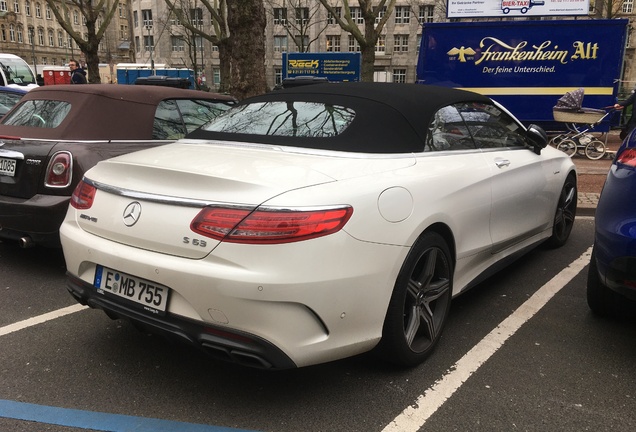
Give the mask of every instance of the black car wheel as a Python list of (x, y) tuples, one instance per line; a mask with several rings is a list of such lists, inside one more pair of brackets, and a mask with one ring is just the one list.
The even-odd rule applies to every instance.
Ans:
[(388, 361), (403, 366), (414, 366), (422, 362), (432, 351), (439, 339), (448, 315), (451, 301), (453, 265), (449, 249), (442, 236), (434, 232), (427, 232), (415, 243), (400, 272), (392, 295), (384, 325), (382, 341), (379, 346), (379, 351)]
[(600, 316), (611, 316), (617, 311), (619, 299), (619, 295), (604, 285), (601, 280), (598, 270), (595, 250), (593, 249), (588, 270), (587, 283), (587, 301), (588, 305), (593, 312)]
[(566, 180), (560, 194), (555, 214), (552, 236), (548, 239), (547, 244), (550, 247), (555, 248), (563, 246), (567, 242), (573, 227), (575, 219), (578, 201), (576, 180), (574, 175), (569, 175)]

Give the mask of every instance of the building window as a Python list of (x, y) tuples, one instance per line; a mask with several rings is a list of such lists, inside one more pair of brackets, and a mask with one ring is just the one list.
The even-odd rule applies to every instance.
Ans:
[(306, 52), (307, 49), (309, 45), (309, 36), (305, 35), (297, 35), (293, 37), (295, 38), (294, 39), (297, 51), (302, 52)]
[(153, 26), (153, 23), (152, 10), (148, 9), (144, 9), (143, 11), (142, 9), (142, 17), (143, 25), (146, 26)]
[(287, 21), (287, 9), (285, 8), (274, 8), (273, 11), (273, 24), (276, 25), (286, 25)]
[(353, 35), (348, 35), (348, 51), (351, 52), (359, 52), (361, 51), (360, 46), (358, 42)]
[(0, 40), (4, 42), (5, 40), (6, 42), (6, 29), (4, 24), (0, 25)]
[(11, 42), (15, 42), (15, 26), (12, 24), (10, 24), (9, 29), (9, 39)]
[(377, 16), (374, 23), (379, 24), (380, 20), (383, 18), (386, 13), (386, 7), (383, 7), (382, 10), (379, 11)]
[(281, 85), (282, 83), (282, 69), (280, 68), (275, 68), (274, 70), (275, 80), (275, 84), (277, 85)]
[(8, 7), (7, 2), (6, 0), (0, 0), (0, 11), (4, 11), (4, 12), (8, 11)]
[(212, 72), (213, 76), (213, 83), (218, 86), (221, 82), (220, 75), (220, 69), (218, 68), (213, 68)]
[(31, 16), (31, 5), (30, 0), (26, 0), (25, 3), (25, 12), (26, 16)]
[(625, 13), (631, 13), (633, 12), (633, 8), (634, 0), (623, 0), (622, 7), (622, 12)]
[(43, 65), (47, 65), (48, 63), (48, 57), (42, 57), (42, 63)]
[(203, 26), (203, 13), (201, 8), (193, 8), (195, 9), (190, 9), (190, 14), (191, 24), (197, 27)]
[(283, 36), (279, 35), (278, 36), (274, 36), (274, 52), (286, 52), (288, 51), (288, 47), (287, 36)]
[(14, 11), (17, 15), (18, 14), (20, 13), (20, 1), (18, 0), (14, 0)]
[(119, 3), (119, 17), (122, 18), (126, 18), (126, 5), (122, 3)]
[(139, 24), (138, 13), (138, 11), (133, 11), (133, 19), (134, 27), (137, 28)]
[(296, 25), (300, 25), (305, 26), (309, 21), (309, 8), (304, 7), (300, 7), (295, 9)]
[(394, 38), (394, 43), (393, 52), (408, 52), (408, 35), (395, 35)]
[(340, 35), (328, 35), (326, 38), (327, 48), (327, 52), (339, 52), (341, 51), (340, 42)]
[(23, 28), (20, 24), (17, 28), (17, 39), (18, 43), (22, 43), (24, 42), (23, 37)]
[(45, 15), (46, 19), (51, 20), (52, 18), (52, 12), (50, 6), (47, 4), (45, 7)]
[(38, 28), (38, 45), (43, 46), (44, 44), (44, 31), (42, 28)]
[(185, 51), (185, 42), (182, 36), (172, 36), (171, 39), (172, 47), (172, 51), (175, 52), (181, 52)]
[(75, 25), (79, 25), (79, 15), (77, 11), (75, 11), (77, 10), (73, 11), (73, 22)]
[(148, 36), (144, 36), (144, 49), (147, 53), (148, 52), (154, 49), (154, 36), (150, 35), (146, 35)]
[(419, 8), (419, 20), (420, 24), (429, 23), (433, 22), (434, 18), (434, 6), (432, 5), (421, 5)]
[(170, 21), (171, 25), (179, 26), (181, 23), (179, 17), (182, 12), (180, 9), (176, 11), (171, 13), (170, 18), (171, 16)]
[(120, 25), (120, 39), (123, 40), (128, 40), (128, 29), (126, 25)]
[(406, 69), (393, 69), (393, 82), (396, 83), (406, 83)]
[[(327, 19), (327, 23), (330, 24), (337, 24), (337, 20), (336, 19), (330, 11), (328, 13)], [(334, 7), (335, 10), (337, 18), (341, 18), (342, 16), (342, 8), (340, 7)]]
[(395, 9), (395, 24), (409, 24), (410, 22), (410, 7), (406, 6), (396, 6)]
[(41, 5), (40, 3), (36, 3), (35, 6), (35, 14), (36, 18), (41, 18)]
[(376, 43), (375, 50), (376, 54), (384, 54), (386, 51), (386, 36), (384, 35), (379, 35)]
[(362, 13), (362, 9), (359, 7), (351, 7), (350, 9), (352, 20), (357, 24), (364, 24), (364, 19)]
[(55, 42), (54, 36), (54, 32), (51, 30), (49, 30), (48, 33), (48, 38), (50, 48), (55, 46), (54, 40)]
[(135, 36), (135, 44), (136, 50), (139, 54), (141, 48), (140, 41), (140, 40), (139, 36)]

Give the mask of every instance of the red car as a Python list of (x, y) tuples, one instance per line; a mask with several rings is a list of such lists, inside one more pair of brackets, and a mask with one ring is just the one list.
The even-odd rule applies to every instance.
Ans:
[(230, 96), (191, 90), (152, 86), (96, 85), (77, 86), (69, 85), (46, 86), (31, 90), (0, 122), (0, 240), (16, 240), (23, 248), (34, 245), (59, 246), (59, 227), (66, 213), (71, 194), (85, 172), (99, 161), (115, 156), (146, 148), (165, 144), (181, 138), (235, 104), (236, 100)]

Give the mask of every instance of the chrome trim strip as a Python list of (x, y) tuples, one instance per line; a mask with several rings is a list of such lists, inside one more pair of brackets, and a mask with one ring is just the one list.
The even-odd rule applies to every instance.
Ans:
[[(108, 193), (133, 199), (141, 200), (163, 204), (169, 204), (190, 207), (202, 207), (214, 205), (223, 205), (223, 203), (197, 199), (174, 197), (163, 195), (136, 191), (124, 188), (109, 185), (88, 179), (89, 178), (84, 177), (83, 181), (88, 184), (93, 186), (97, 189)], [(246, 208), (253, 208), (253, 206), (242, 206)]]
[(19, 152), (5, 149), (0, 149), (0, 157), (2, 157), (14, 159), (24, 160), (24, 154)]

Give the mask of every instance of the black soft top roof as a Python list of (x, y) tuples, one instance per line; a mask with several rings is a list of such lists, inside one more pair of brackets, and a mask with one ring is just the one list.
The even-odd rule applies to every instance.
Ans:
[(206, 131), (205, 127), (193, 132), (187, 137), (195, 138), (264, 143), (276, 145), (343, 151), (377, 153), (398, 153), (423, 151), (429, 124), (434, 114), (442, 107), (461, 102), (475, 102), (491, 104), (491, 100), (481, 94), (443, 87), (414, 84), (380, 83), (330, 83), (328, 84), (316, 84), (285, 89), (246, 99), (240, 102), (238, 106), (253, 103), (280, 101), (309, 101), (342, 106), (353, 109), (356, 114), (354, 120), (344, 132), (337, 136), (324, 138), (259, 135)]

